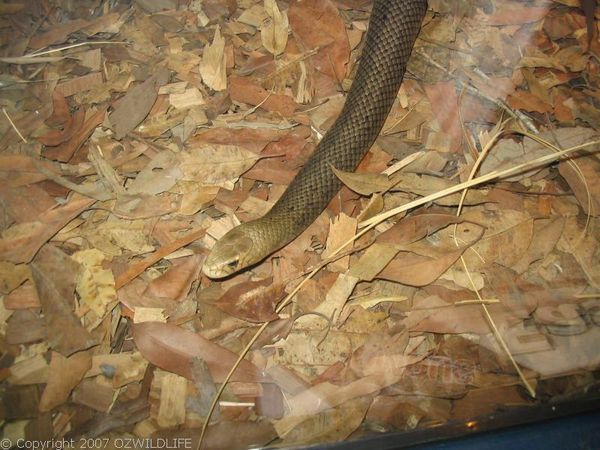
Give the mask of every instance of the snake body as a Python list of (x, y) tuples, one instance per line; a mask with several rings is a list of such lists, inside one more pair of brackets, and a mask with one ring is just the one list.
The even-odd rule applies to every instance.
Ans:
[(224, 235), (214, 246), (203, 266), (204, 273), (211, 278), (222, 278), (259, 262), (294, 239), (314, 221), (341, 187), (342, 183), (331, 170), (332, 166), (343, 171), (353, 171), (376, 139), (392, 106), (403, 78), (408, 60), (427, 7), (427, 0), (375, 0), (373, 6), (363, 49), (354, 80), (340, 115), (318, 145), (310, 159), (298, 173), (288, 188), (267, 214), (261, 218), (237, 226)]

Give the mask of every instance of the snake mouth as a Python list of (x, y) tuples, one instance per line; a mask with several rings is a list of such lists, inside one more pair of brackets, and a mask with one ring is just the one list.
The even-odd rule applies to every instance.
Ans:
[(203, 273), (209, 278), (218, 279), (224, 278), (234, 274), (247, 267), (252, 261), (252, 257), (254, 249), (254, 240), (244, 232), (243, 226), (231, 230), (222, 237), (215, 245), (206, 259), (202, 269)]
[(238, 271), (239, 263), (239, 258), (237, 257), (229, 261), (210, 261), (217, 258), (210, 258), (215, 255), (213, 251), (206, 260), (202, 268), (203, 273), (209, 278), (218, 279), (226, 277)]
[(224, 264), (220, 263), (216, 264), (209, 264), (208, 258), (202, 268), (203, 273), (208, 277), (213, 279), (217, 279), (224, 278), (228, 276), (233, 274), (238, 271), (239, 259), (228, 262)]
[(222, 254), (216, 246), (210, 253), (204, 262), (202, 267), (202, 271), (208, 278), (224, 278), (240, 270), (240, 258), (238, 254), (228, 259), (224, 259)]

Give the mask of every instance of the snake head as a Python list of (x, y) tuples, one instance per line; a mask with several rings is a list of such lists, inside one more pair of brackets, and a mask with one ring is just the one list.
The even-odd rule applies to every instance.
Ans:
[(254, 245), (254, 241), (250, 235), (244, 231), (244, 226), (238, 226), (225, 234), (214, 246), (203, 266), (203, 271), (205, 275), (211, 278), (223, 278), (239, 271), (261, 260), (256, 258)]

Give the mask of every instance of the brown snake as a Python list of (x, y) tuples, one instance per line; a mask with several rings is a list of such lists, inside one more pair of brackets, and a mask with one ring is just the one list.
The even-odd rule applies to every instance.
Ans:
[(282, 196), (264, 217), (239, 225), (224, 235), (215, 245), (204, 263), (203, 272), (212, 279), (225, 277), (259, 262), (294, 239), (314, 221), (341, 187), (342, 183), (331, 170), (331, 165), (342, 171), (353, 171), (376, 139), (394, 102), (405, 72), (407, 63), (427, 7), (427, 0), (375, 0), (359, 65), (351, 88), (342, 111), (335, 122), (318, 145), (310, 159), (299, 172)]

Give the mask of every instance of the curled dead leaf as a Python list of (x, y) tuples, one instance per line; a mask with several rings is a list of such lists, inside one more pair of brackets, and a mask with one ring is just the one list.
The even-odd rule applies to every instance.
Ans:
[(271, 53), (276, 56), (282, 53), (286, 47), (288, 36), (288, 26), (289, 26), (287, 14), (280, 11), (275, 0), (264, 0), (264, 8), (270, 20), (263, 24), (261, 28), (261, 40), (264, 47)]
[(276, 320), (278, 316), (275, 312), (275, 307), (281, 299), (281, 295), (283, 292), (283, 286), (274, 284), (271, 277), (260, 281), (248, 281), (237, 284), (226, 291), (219, 299), (216, 304), (217, 307), (231, 315), (247, 321), (259, 323)]
[[(133, 337), (136, 345), (143, 356), (155, 365), (163, 369), (180, 375), (188, 379), (192, 380), (192, 359), (201, 357), (207, 364), (213, 379), (217, 382), (222, 382), (228, 372), (237, 360), (238, 355), (204, 338), (200, 335), (172, 324), (156, 322), (144, 322), (133, 325)], [(253, 363), (243, 359), (232, 376), (231, 381), (254, 382), (265, 382), (269, 380)]]
[(221, 34), (219, 25), (217, 26), (212, 43), (205, 47), (199, 69), (203, 81), (208, 87), (217, 91), (223, 90), (227, 88), (226, 65), (225, 40)]
[(353, 172), (346, 172), (339, 170), (332, 166), (331, 168), (334, 173), (348, 188), (362, 195), (368, 196), (377, 193), (384, 192), (390, 189), (394, 184), (387, 175), (375, 173)]

